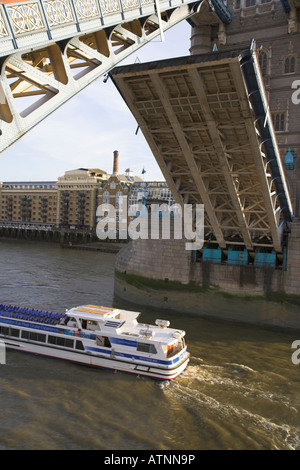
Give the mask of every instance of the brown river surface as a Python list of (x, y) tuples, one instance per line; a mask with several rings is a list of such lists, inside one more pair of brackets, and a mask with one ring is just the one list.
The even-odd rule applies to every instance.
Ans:
[[(0, 450), (18, 449), (57, 449), (142, 450), (269, 449), (290, 450), (300, 448), (300, 366), (292, 363), (292, 342), (300, 339), (300, 333), (273, 331), (204, 319), (195, 315), (182, 315), (168, 311), (162, 313), (140, 308), (142, 312), (141, 321), (153, 323), (157, 317), (170, 320), (172, 327), (184, 329), (191, 358), (190, 365), (184, 373), (172, 382), (164, 383), (132, 375), (94, 369), (57, 360), (11, 351), (6, 352), (6, 364), (0, 365), (0, 399), (1, 407)], [(113, 294), (115, 254), (63, 249), (53, 244), (0, 240), (1, 275), (0, 302), (62, 312), (67, 308), (85, 303), (128, 308), (133, 308), (115, 300)]]

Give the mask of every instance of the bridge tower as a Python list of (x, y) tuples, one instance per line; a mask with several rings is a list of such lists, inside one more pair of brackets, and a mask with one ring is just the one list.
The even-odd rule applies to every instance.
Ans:
[[(200, 4), (197, 13), (188, 19), (192, 27), (190, 56), (170, 60), (160, 64), (153, 63), (115, 68), (110, 75), (136, 119), (157, 160), (175, 199), (184, 203), (202, 201), (207, 215), (205, 222), (204, 247), (191, 257), (184, 247), (184, 240), (135, 240), (118, 254), (116, 264), (115, 293), (119, 297), (154, 306), (242, 321), (289, 327), (300, 327), (297, 310), (293, 302), (299, 295), (300, 261), (300, 139), (299, 130), (300, 108), (300, 55), (299, 0), (228, 0), (216, 18), (214, 14), (222, 2), (215, 0)], [(287, 200), (291, 197), (294, 217), (284, 217), (291, 235), (275, 242), (281, 225), (273, 225), (272, 235), (264, 236), (266, 229), (264, 220), (276, 218), (280, 208), (270, 205), (271, 199), (276, 205), (284, 193)], [(282, 170), (283, 189), (273, 187), (280, 178), (271, 168), (275, 161)], [(240, 251), (243, 244), (250, 257), (244, 265), (245, 254)], [(231, 294), (229, 304), (217, 294)], [(274, 155), (267, 148), (271, 139), (274, 146)], [(275, 250), (277, 257), (276, 265), (271, 259)], [(256, 189), (264, 186), (260, 197)], [(267, 127), (272, 137), (264, 135)], [(252, 176), (258, 180), (241, 180)], [(230, 19), (221, 15), (230, 12)], [(267, 304), (267, 299), (276, 300), (271, 304)], [(245, 150), (250, 159), (244, 160)], [(288, 302), (275, 302), (279, 298)], [(269, 214), (264, 219), (263, 211)], [(255, 69), (247, 68), (251, 63)]]
[(300, 134), (299, 130), (300, 112), (300, 56), (299, 52), (300, 36), (300, 0), (228, 0), (227, 6), (231, 14), (231, 23), (209, 24), (200, 13), (192, 17), (190, 21), (192, 28), (190, 54), (197, 54), (207, 53), (213, 50), (227, 50), (236, 47), (240, 50), (248, 47), (252, 37), (260, 46), (260, 63), (277, 139), (294, 210), (296, 218), (300, 216)]

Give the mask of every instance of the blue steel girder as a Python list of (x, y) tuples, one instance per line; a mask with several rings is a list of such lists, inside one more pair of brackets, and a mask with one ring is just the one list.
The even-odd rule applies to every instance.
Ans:
[(229, 24), (231, 21), (231, 14), (224, 2), (221, 0), (209, 0), (209, 3), (211, 7), (215, 12), (224, 24)]
[(289, 13), (291, 9), (290, 5), (289, 0), (281, 0), (281, 2), (286, 13)]
[(263, 82), (260, 71), (260, 67), (255, 52), (255, 41), (253, 44), (254, 50), (244, 51), (241, 55), (240, 62), (243, 75), (247, 89), (249, 100), (252, 106), (256, 123), (264, 150), (266, 161), (270, 169), (272, 180), (276, 190), (276, 197), (278, 198), (284, 222), (291, 222), (293, 219), (293, 208), (291, 202), (279, 151), (271, 117), (270, 115), (268, 101), (264, 89)]
[(282, 5), (286, 13), (290, 13), (297, 8), (300, 8), (300, 1), (298, 0), (281, 0)]
[[(114, 66), (148, 42), (179, 22), (198, 12), (201, 4), (207, 1), (181, 0), (160, 1), (156, 0), (29, 0), (16, 3), (12, 2), (0, 5), (0, 61), (1, 65), (0, 88), (0, 110), (1, 128), (0, 153), (7, 149), (48, 116), (91, 83), (111, 70)], [(215, 11), (216, 22), (221, 22), (218, 11), (224, 15), (225, 6)], [(26, 108), (22, 107), (22, 98), (26, 98)], [(222, 4), (221, 0), (213, 0), (219, 4)]]

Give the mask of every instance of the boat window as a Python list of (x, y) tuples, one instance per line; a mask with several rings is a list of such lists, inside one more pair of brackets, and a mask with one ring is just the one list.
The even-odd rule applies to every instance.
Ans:
[(56, 345), (65, 347), (72, 348), (74, 347), (74, 343), (72, 339), (62, 337), (58, 337), (50, 335), (48, 337), (48, 343)]
[(57, 341), (56, 344), (60, 346), (68, 347), (73, 348), (74, 343), (72, 339), (61, 337), (57, 337)]
[(21, 337), (24, 339), (28, 339), (33, 341), (46, 342), (46, 335), (29, 331), (24, 330), (23, 332), (22, 330)]
[(16, 337), (19, 337), (20, 330), (10, 327), (6, 327), (2, 326), (1, 328), (0, 326), (0, 333), (2, 333), (4, 335)]
[(98, 346), (111, 347), (111, 345), (110, 341), (108, 337), (98, 336), (96, 338), (96, 343)]
[(157, 353), (156, 349), (154, 345), (150, 343), (137, 343), (137, 351), (144, 352), (148, 353), (155, 354)]
[(184, 344), (182, 340), (181, 340), (169, 345), (167, 345), (167, 349), (166, 356), (169, 357), (170, 357), (176, 354), (182, 350), (184, 346)]
[(9, 335), (9, 328), (7, 327), (0, 327), (0, 332), (4, 335)]
[(56, 337), (54, 336), (50, 336), (49, 334), (48, 339), (48, 343), (51, 344), (56, 344)]
[(12, 328), (10, 328), (10, 335), (14, 337), (19, 337), (20, 331), (20, 330)]
[(85, 351), (83, 350), (85, 350), (83, 345), (82, 341), (77, 340), (76, 343), (76, 349), (81, 350)]
[(169, 357), (173, 354), (174, 349), (174, 345), (172, 344), (173, 345), (168, 345), (167, 347), (167, 351), (166, 356)]
[(87, 327), (87, 329), (95, 331), (93, 330), (99, 330), (100, 328), (97, 321), (88, 320)]
[(74, 341), (70, 339), (66, 338), (65, 341), (65, 346), (70, 348), (74, 348)]

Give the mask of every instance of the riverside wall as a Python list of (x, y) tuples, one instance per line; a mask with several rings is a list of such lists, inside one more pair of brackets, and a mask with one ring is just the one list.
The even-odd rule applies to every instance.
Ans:
[(206, 262), (195, 262), (191, 251), (185, 250), (185, 240), (134, 240), (122, 248), (116, 257), (115, 270), (115, 296), (140, 306), (148, 306), (160, 309), (166, 309), (223, 319), (275, 327), (300, 329), (300, 220), (291, 224), (287, 258), (287, 269), (264, 267), (231, 265)]

